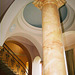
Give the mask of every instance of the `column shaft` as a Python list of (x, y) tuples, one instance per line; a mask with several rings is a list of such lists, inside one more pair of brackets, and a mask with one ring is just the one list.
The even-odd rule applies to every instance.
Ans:
[(60, 22), (58, 9), (56, 5), (51, 3), (52, 4), (47, 4), (43, 6), (42, 11), (42, 22), (43, 36), (43, 70), (44, 74), (42, 75), (66, 75), (65, 62), (64, 57), (64, 53), (62, 39), (62, 32)]

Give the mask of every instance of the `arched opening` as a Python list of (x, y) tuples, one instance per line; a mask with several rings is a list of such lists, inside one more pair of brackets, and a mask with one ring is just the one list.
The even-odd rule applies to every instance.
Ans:
[(32, 64), (33, 68), (32, 66), (32, 75), (42, 75), (42, 67), (41, 58), (38, 56), (36, 56)]
[[(31, 75), (32, 74), (32, 60), (30, 55), (27, 49), (26, 49), (27, 48), (22, 45), (22, 44), (16, 41), (5, 41), (4, 46), (6, 48), (8, 47), (10, 49), (14, 52), (15, 55), (17, 56), (16, 59), (19, 63), (21, 63), (21, 64), (25, 68), (26, 72), (25, 71), (26, 75), (28, 75), (28, 74)], [(17, 57), (18, 57), (22, 62), (18, 61)], [(17, 66), (17, 63), (16, 66)], [(5, 44), (6, 44), (6, 45)], [(12, 59), (12, 58), (11, 58)], [(22, 63), (23, 62), (23, 63)]]
[[(5, 49), (6, 48), (7, 50), (7, 45), (15, 54), (25, 65), (28, 70), (25, 70), (29, 73), (28, 74), (26, 72), (26, 75), (29, 75), (27, 74), (31, 75), (32, 75), (32, 68), (33, 66), (32, 65), (33, 61), (36, 56), (40, 56), (38, 50), (37, 49), (32, 42), (27, 39), (20, 36), (13, 36), (15, 37), (11, 37), (7, 38), (3, 45)], [(14, 39), (15, 38), (17, 39)], [(23, 43), (23, 41), (24, 41), (24, 42)], [(18, 74), (18, 73), (17, 72), (17, 74)]]

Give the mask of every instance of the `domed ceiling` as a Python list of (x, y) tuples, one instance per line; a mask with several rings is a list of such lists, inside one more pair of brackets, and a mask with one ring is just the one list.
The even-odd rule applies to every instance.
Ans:
[[(24, 9), (23, 14), (24, 18), (26, 21), (26, 22), (35, 27), (42, 28), (42, 19), (41, 10), (35, 7), (32, 3), (32, 2), (28, 4), (27, 4), (25, 8)], [(60, 19), (60, 20), (62, 23), (65, 19), (67, 15), (67, 8), (65, 4), (64, 6), (59, 9)]]

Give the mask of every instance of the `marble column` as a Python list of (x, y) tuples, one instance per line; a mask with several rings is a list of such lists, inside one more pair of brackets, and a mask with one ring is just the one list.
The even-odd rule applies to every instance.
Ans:
[(60, 21), (58, 9), (59, 8), (63, 5), (64, 5), (65, 1), (63, 0), (35, 0), (33, 3), (34, 5), (40, 9), (41, 9), (42, 13), (42, 23), (43, 37), (43, 75), (66, 75), (65, 61), (64, 58), (64, 49), (62, 37), (62, 31)]

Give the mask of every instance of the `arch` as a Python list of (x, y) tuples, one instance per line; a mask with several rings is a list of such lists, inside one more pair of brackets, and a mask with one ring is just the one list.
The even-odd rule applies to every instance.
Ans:
[(7, 44), (9, 43), (7, 42), (12, 43), (19, 46), (20, 47), (21, 47), (27, 56), (29, 62), (30, 61), (31, 63), (32, 59), (31, 56), (29, 52), (26, 48), (26, 47), (22, 45), (22, 44), (17, 41), (11, 40), (7, 41), (6, 39), (5, 43)]
[[(13, 35), (9, 37), (6, 38), (6, 41), (11, 41), (17, 44), (19, 44), (17, 42), (21, 43), (22, 45), (26, 47), (29, 52), (31, 56), (33, 62), (34, 59), (37, 55), (41, 57), (42, 59), (42, 47), (38, 41), (36, 39), (29, 35), (24, 33), (18, 33), (20, 34), (16, 33), (18, 34), (14, 34), (14, 37)], [(32, 48), (33, 48), (34, 52), (32, 51), (31, 50), (31, 49)], [(29, 49), (29, 45), (30, 46), (31, 48), (30, 47)], [(23, 35), (24, 35), (24, 36), (23, 37)]]
[(39, 62), (41, 62), (41, 58), (38, 56), (36, 56), (32, 64), (32, 75), (42, 75), (42, 64)]
[[(9, 36), (6, 38), (5, 42), (11, 42), (18, 45), (19, 46), (23, 49), (26, 48), (27, 50), (24, 52), (27, 53), (27, 57), (29, 58), (29, 60), (32, 60), (30, 62), (31, 65), (29, 66), (31, 69), (32, 70), (32, 62), (35, 59), (36, 56), (39, 56), (41, 58), (41, 56), (40, 55), (41, 53), (39, 53), (38, 49), (40, 49), (41, 48), (41, 45), (38, 43), (38, 41), (31, 36), (27, 34), (24, 34), (24, 33), (16, 33), (16, 34), (14, 34), (14, 36), (13, 35), (9, 37)], [(29, 46), (34, 47), (34, 52), (30, 51), (31, 50), (31, 48), (29, 49)], [(30, 75), (31, 75), (32, 71), (29, 71), (30, 72)], [(25, 35), (24, 37), (23, 35)], [(28, 46), (28, 45), (30, 45)], [(20, 34), (21, 34), (21, 35)], [(24, 42), (25, 41), (25, 42)]]
[[(29, 52), (26, 48), (26, 47), (22, 45), (22, 44), (17, 41), (11, 40), (8, 41), (7, 39), (5, 42), (6, 44), (8, 42), (13, 43), (17, 45), (22, 48), (22, 49), (26, 55), (27, 58), (29, 63), (29, 74), (32, 75), (32, 60), (31, 56)], [(13, 51), (13, 50), (12, 49), (12, 51)]]

